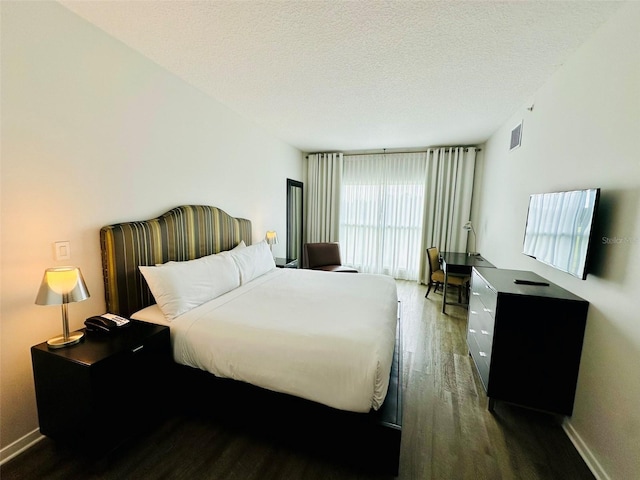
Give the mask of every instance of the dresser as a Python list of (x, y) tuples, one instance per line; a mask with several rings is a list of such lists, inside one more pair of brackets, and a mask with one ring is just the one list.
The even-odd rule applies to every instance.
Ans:
[(31, 351), (40, 431), (53, 439), (98, 452), (108, 451), (156, 420), (165, 410), (170, 369), (172, 363), (169, 327), (131, 320), (130, 326), (118, 328), (114, 333), (86, 332), (83, 342), (66, 348), (50, 349), (45, 342), (32, 347)]
[[(491, 268), (473, 267), (468, 317), (467, 341), (469, 350), (489, 399), (489, 409), (493, 410), (496, 399), (553, 413), (568, 415), (572, 414), (588, 308), (588, 302), (532, 272)], [(515, 283), (516, 279), (527, 283)]]

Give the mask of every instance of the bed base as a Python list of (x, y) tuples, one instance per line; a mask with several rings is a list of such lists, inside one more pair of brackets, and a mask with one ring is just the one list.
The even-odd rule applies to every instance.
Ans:
[(204, 371), (176, 364), (174, 370), (174, 391), (177, 396), (175, 401), (186, 413), (201, 415), (251, 435), (255, 435), (307, 454), (340, 462), (363, 471), (398, 475), (402, 426), (402, 355), (401, 334), (398, 328), (388, 391), (380, 410), (367, 413), (346, 412), (293, 396), (270, 391), (242, 382), (216, 377)]

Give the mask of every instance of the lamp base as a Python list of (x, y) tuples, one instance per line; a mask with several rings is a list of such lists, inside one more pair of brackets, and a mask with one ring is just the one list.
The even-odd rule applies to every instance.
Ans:
[(52, 338), (47, 341), (48, 348), (54, 349), (61, 348), (73, 345), (78, 343), (82, 340), (84, 336), (84, 332), (73, 332), (66, 338), (63, 336), (59, 336)]

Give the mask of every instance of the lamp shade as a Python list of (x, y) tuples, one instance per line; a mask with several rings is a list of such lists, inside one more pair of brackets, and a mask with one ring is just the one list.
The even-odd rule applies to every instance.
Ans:
[(266, 242), (270, 245), (273, 245), (278, 243), (277, 234), (275, 231), (267, 231), (266, 234), (265, 238)]
[(39, 305), (56, 305), (65, 304), (82, 301), (88, 299), (90, 295), (82, 275), (79, 268), (75, 267), (53, 267), (45, 270), (44, 276), (39, 290), (36, 299), (35, 303)]

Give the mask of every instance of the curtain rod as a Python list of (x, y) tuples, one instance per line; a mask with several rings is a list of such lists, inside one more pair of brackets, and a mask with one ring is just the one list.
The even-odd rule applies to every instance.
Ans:
[[(465, 152), (470, 148), (476, 148), (476, 151), (480, 152), (482, 149), (477, 147), (469, 146), (461, 146), (457, 147), (431, 147), (426, 150), (415, 150), (399, 151), (389, 152), (389, 154), (400, 153), (425, 153), (431, 150), (443, 149), (446, 151), (450, 151), (457, 148), (464, 148)], [(381, 152), (357, 153), (348, 153), (342, 152), (344, 156), (360, 156), (367, 155), (386, 154), (386, 148)], [(337, 153), (335, 152), (316, 152), (305, 155), (305, 158), (309, 159), (309, 155), (312, 155), (322, 153)]]

